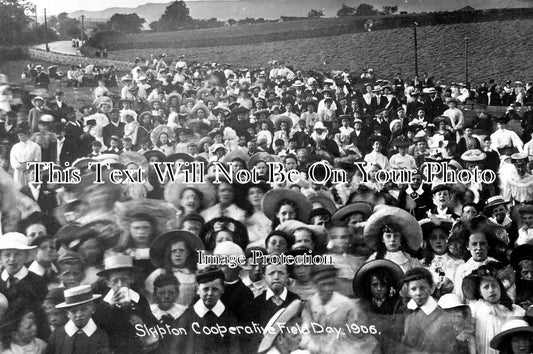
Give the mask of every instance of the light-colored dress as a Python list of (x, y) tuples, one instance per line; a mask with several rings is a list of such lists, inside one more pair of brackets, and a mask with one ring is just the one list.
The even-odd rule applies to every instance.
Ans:
[(498, 354), (497, 350), (491, 349), (489, 343), (495, 335), (501, 332), (502, 325), (513, 317), (520, 317), (525, 316), (525, 309), (513, 304), (511, 310), (500, 304), (493, 305), (482, 299), (473, 302), (469, 304), (472, 312), (472, 316), (475, 321), (475, 334), (477, 354)]
[[(383, 258), (391, 261), (395, 263), (400, 266), (404, 273), (411, 269), (418, 267), (422, 267), (421, 262), (417, 259), (412, 257), (408, 254), (402, 251), (392, 252), (387, 251)], [(373, 253), (367, 260), (367, 262), (376, 259), (377, 253)]]

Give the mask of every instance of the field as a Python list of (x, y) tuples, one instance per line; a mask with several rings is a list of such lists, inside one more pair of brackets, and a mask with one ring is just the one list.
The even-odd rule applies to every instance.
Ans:
[[(173, 55), (183, 54), (190, 61), (230, 63), (235, 66), (266, 66), (268, 61), (275, 59), (285, 59), (289, 65), (305, 70), (341, 70), (345, 68), (358, 72), (367, 66), (373, 68), (379, 77), (390, 78), (399, 70), (406, 77), (412, 77), (414, 73), (414, 49), (412, 28), (398, 28), (392, 30), (347, 34), (330, 37), (299, 39), (264, 43), (191, 48), (183, 47), (178, 49), (167, 47), (123, 50), (110, 52), (110, 58), (133, 62), (136, 57), (148, 57), (150, 53), (165, 53)], [(469, 76), (474, 83), (492, 78), (498, 81), (505, 80), (529, 80), (533, 75), (533, 70), (530, 59), (533, 55), (530, 37), (533, 30), (533, 20), (509, 20), (511, 21), (487, 22), (419, 27), (418, 34), (419, 73), (426, 71), (437, 80), (450, 81), (464, 81), (464, 38), (469, 36)], [(205, 31), (216, 31), (216, 29), (198, 30), (196, 35), (206, 36)], [(158, 41), (158, 34), (153, 34), (152, 41)], [(294, 26), (303, 25), (295, 21)], [(195, 31), (189, 33), (192, 37)]]

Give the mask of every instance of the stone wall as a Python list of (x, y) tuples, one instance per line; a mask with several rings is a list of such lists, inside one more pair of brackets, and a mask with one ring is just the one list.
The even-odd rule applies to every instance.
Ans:
[(134, 64), (126, 62), (114, 60), (98, 58), (88, 58), (83, 56), (71, 55), (54, 52), (46, 52), (46, 51), (34, 48), (28, 48), (28, 52), (31, 59), (40, 60), (61, 64), (68, 65), (81, 65), (85, 66), (91, 64), (102, 66), (107, 66), (114, 65), (117, 70), (124, 71), (130, 71)]

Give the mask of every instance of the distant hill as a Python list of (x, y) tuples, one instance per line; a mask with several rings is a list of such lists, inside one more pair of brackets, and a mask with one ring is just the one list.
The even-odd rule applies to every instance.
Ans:
[[(192, 18), (201, 19), (217, 18), (221, 20), (226, 20), (232, 18), (237, 20), (249, 17), (271, 19), (277, 19), (281, 16), (306, 16), (310, 9), (318, 9), (323, 10), (326, 17), (334, 17), (343, 4), (355, 7), (362, 3), (369, 3), (380, 10), (384, 6), (398, 6), (399, 11), (416, 12), (447, 11), (457, 10), (469, 5), (475, 9), (533, 7), (533, 0), (404, 0), (267, 0), (227, 0), (212, 1), (187, 1)], [(89, 19), (107, 19), (116, 13), (126, 14), (135, 12), (149, 23), (158, 20), (169, 3), (149, 3), (133, 8), (113, 7), (100, 11), (87, 11), (81, 10), (70, 13), (68, 17), (75, 18), (84, 15)]]

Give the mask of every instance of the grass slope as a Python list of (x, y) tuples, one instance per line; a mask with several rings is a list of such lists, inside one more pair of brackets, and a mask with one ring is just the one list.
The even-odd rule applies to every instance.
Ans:
[[(132, 61), (139, 56), (147, 57), (151, 53), (184, 54), (189, 61), (193, 60), (228, 63), (238, 66), (265, 66), (270, 59), (285, 59), (289, 64), (299, 68), (321, 70), (341, 70), (346, 67), (354, 71), (362, 70), (367, 65), (375, 70), (380, 77), (390, 78), (397, 71), (404, 73), (404, 77), (411, 77), (414, 73), (414, 49), (412, 28), (399, 28), (393, 30), (348, 34), (331, 37), (300, 39), (264, 43), (177, 49), (168, 47), (124, 50), (109, 53), (112, 59)], [(489, 78), (519, 80), (529, 80), (533, 75), (533, 70), (530, 59), (533, 55), (533, 48), (530, 44), (530, 35), (533, 31), (533, 20), (514, 20), (508, 21), (418, 27), (419, 72), (427, 71), (437, 79), (450, 80), (464, 80), (464, 37), (470, 37), (470, 45), (469, 76), (475, 82)]]

